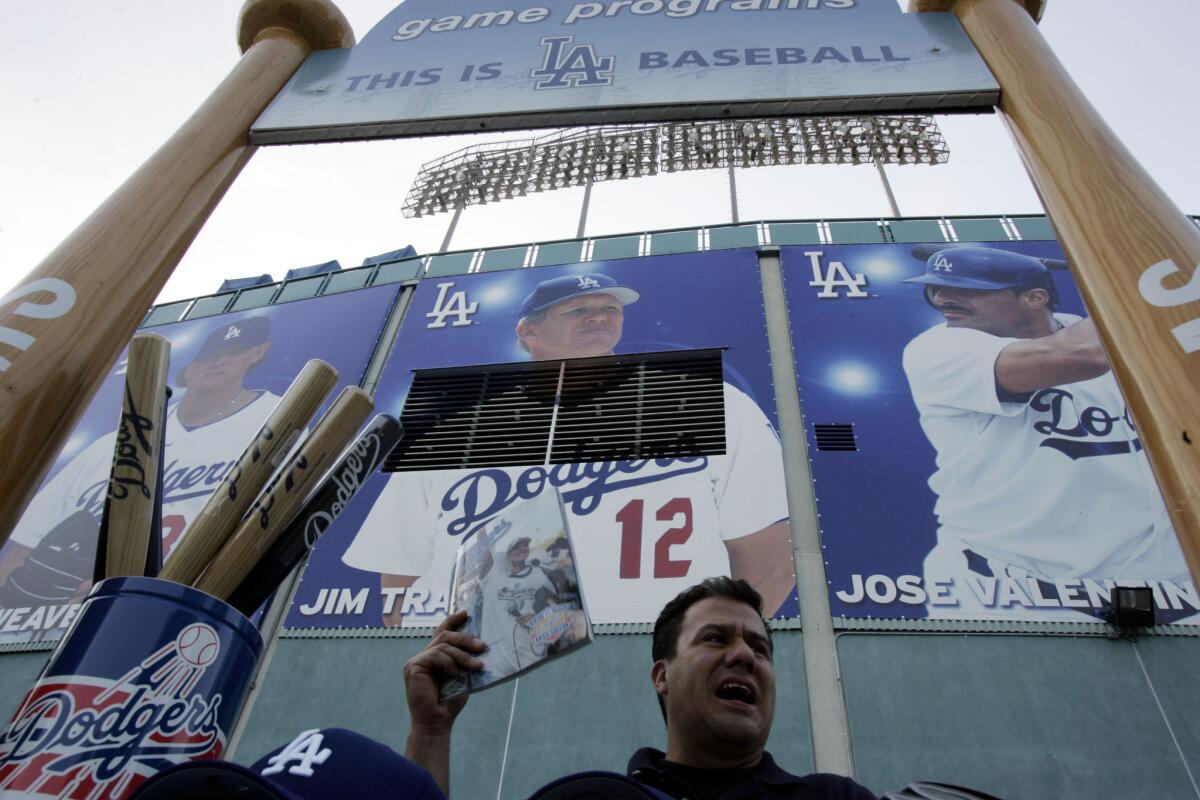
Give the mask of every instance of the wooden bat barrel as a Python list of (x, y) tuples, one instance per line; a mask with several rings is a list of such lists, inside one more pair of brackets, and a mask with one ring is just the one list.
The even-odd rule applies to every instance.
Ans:
[(224, 544), (194, 586), (220, 599), (228, 599), (300, 509), (304, 501), (355, 435), (373, 408), (373, 401), (370, 395), (358, 387), (346, 387), (313, 429), (311, 434), (244, 516), (235, 534)]
[(166, 562), (160, 576), (165, 579), (187, 584), (193, 583), (209, 561), (234, 532), (246, 511), (301, 437), (306, 426), (338, 381), (337, 371), (325, 361), (314, 359), (308, 362), (187, 529), (183, 537)]
[(0, 545), (7, 538), (85, 408), (213, 208), (256, 149), (248, 141), (249, 127), (312, 50), (352, 46), (355, 38), (347, 21), (330, 0), (249, 0), (242, 9), (238, 38), (244, 54), (228, 76), (175, 134), (10, 293), (0, 299), (0, 388), (6, 404), (0, 427)]

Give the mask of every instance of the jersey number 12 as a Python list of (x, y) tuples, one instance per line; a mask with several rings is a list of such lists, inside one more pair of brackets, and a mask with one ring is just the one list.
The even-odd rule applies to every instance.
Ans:
[[(668, 501), (657, 510), (655, 517), (656, 521), (675, 523), (682, 517), (682, 523), (668, 529), (654, 542), (653, 578), (676, 578), (686, 576), (692, 563), (690, 559), (673, 560), (670, 555), (670, 547), (685, 543), (693, 533), (693, 514), (691, 498), (677, 497)], [(641, 577), (641, 559), (643, 543), (643, 520), (644, 500), (631, 500), (614, 517), (621, 526), (619, 577), (623, 579), (636, 579)]]

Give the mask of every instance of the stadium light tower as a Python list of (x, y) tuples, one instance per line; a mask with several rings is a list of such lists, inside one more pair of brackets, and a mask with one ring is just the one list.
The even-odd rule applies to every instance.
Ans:
[(949, 155), (945, 140), (932, 115), (866, 116), (857, 116), (672, 122), (571, 128), (536, 138), (468, 146), (422, 165), (402, 208), (408, 218), (454, 212), (442, 250), (446, 249), (462, 209), (534, 193), (581, 186), (585, 189), (578, 236), (583, 236), (592, 184), (602, 181), (623, 180), (665, 173), (709, 169), (726, 169), (729, 173), (733, 222), (739, 221), (733, 169), (798, 164), (873, 164), (880, 175), (894, 217), (900, 214), (883, 165), (945, 164)]

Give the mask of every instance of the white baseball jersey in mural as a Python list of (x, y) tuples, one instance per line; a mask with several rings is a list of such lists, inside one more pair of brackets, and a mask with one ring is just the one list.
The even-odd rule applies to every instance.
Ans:
[[(725, 384), (727, 454), (722, 456), (427, 472), (393, 474), (342, 559), (351, 567), (396, 575), (420, 576), (413, 588), (444, 597), (456, 552), (462, 538), (517, 500), (532, 498), (548, 487), (560, 489), (568, 513), (580, 577), (593, 622), (652, 621), (666, 601), (685, 588), (709, 576), (730, 574), (726, 541), (744, 537), (787, 518), (780, 443), (772, 427), (758, 406), (740, 390)], [(430, 617), (405, 618), (404, 625), (429, 625)]]
[[(938, 497), (935, 508), (939, 523), (939, 547), (965, 548), (984, 558), (1015, 564), (1038, 578), (1159, 579), (1185, 576), (1184, 560), (1125, 403), (1110, 372), (1091, 380), (1039, 390), (1022, 403), (998, 400), (993, 366), (1001, 350), (1016, 339), (940, 324), (915, 337), (904, 350), (903, 362), (924, 431), (937, 452), (937, 469), (928, 482)], [(1066, 326), (1080, 320), (1074, 315), (1055, 315)]]
[[(189, 428), (177, 421), (177, 403), (167, 414), (162, 513), (164, 558), (203, 506), (210, 495), (276, 406), (280, 397), (263, 390), (252, 402), (228, 417), (204, 426)], [(100, 523), (116, 436), (116, 431), (96, 439), (58, 473), (34, 498), (11, 535), (13, 541), (32, 548), (60, 521), (80, 510), (87, 510)]]

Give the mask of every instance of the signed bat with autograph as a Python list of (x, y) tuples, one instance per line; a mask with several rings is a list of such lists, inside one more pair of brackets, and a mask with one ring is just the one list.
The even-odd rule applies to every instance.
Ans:
[(389, 414), (378, 414), (367, 426), (356, 441), (348, 448), (320, 485), (308, 498), (301, 509), (231, 593), (226, 601), (248, 617), (264, 603), (288, 575), (304, 558), (320, 537), (352, 501), (369, 477), (373, 475), (402, 437), (402, 426)]
[(129, 346), (122, 408), (99, 535), (95, 574), (96, 580), (118, 576), (154, 575), (158, 568), (159, 541), (154, 539), (161, 536), (161, 497), (162, 455), (166, 417), (167, 379), (171, 347), (167, 339), (157, 334), (146, 333), (134, 336)]
[(306, 426), (338, 381), (337, 371), (326, 362), (314, 358), (306, 364), (273, 411), (198, 514), (165, 564), (159, 577), (185, 584), (193, 584), (208, 563), (234, 531), (262, 488), (299, 440)]
[(194, 585), (217, 598), (227, 599), (299, 510), (304, 500), (354, 435), (373, 408), (373, 400), (369, 394), (356, 386), (347, 386), (341, 393), (304, 441), (241, 519), (236, 531), (223, 545)]

